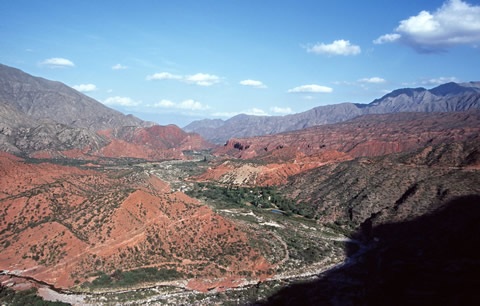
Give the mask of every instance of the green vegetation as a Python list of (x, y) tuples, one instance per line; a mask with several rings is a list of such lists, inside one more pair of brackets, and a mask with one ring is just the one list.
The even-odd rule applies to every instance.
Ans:
[(258, 208), (273, 208), (282, 210), (287, 216), (295, 214), (300, 215), (311, 219), (315, 217), (315, 209), (306, 203), (302, 202), (297, 203), (293, 200), (284, 197), (273, 187), (245, 187), (229, 186), (227, 187), (210, 184), (198, 183), (193, 189), (186, 192), (189, 196), (199, 198), (204, 198), (212, 200), (226, 208), (229, 207), (242, 207), (246, 205), (252, 205)]
[(52, 306), (70, 305), (62, 302), (52, 302), (43, 300), (40, 296), (37, 295), (37, 288), (32, 288), (27, 290), (21, 291), (16, 291), (12, 289), (6, 287), (0, 286), (0, 305), (10, 305), (21, 306), (25, 305)]
[(333, 230), (335, 233), (343, 235), (347, 237), (351, 237), (351, 235), (355, 232), (356, 228), (354, 223), (353, 222), (337, 220), (333, 223), (327, 223), (323, 225)]
[(137, 284), (148, 282), (150, 283), (160, 281), (165, 281), (183, 278), (184, 274), (172, 269), (167, 269), (163, 268), (159, 269), (152, 267), (147, 268), (142, 268), (129, 271), (116, 270), (113, 274), (109, 275), (103, 273), (97, 278), (90, 283), (86, 282), (81, 285), (82, 288), (87, 288), (91, 290), (102, 288), (126, 288), (131, 287)]

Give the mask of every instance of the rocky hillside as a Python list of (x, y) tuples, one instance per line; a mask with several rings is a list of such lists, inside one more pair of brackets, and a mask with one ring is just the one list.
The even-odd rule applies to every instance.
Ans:
[(107, 157), (130, 157), (141, 158), (149, 160), (170, 159), (180, 159), (184, 157), (182, 151), (187, 150), (199, 150), (212, 149), (214, 145), (204, 140), (200, 135), (192, 133), (187, 133), (174, 125), (163, 126), (157, 125), (148, 128), (126, 127), (103, 131), (98, 132), (111, 140), (107, 145), (92, 154), (96, 154)]
[(198, 133), (206, 139), (215, 143), (223, 143), (231, 138), (267, 135), (306, 128), (311, 126), (329, 124), (345, 121), (366, 114), (379, 114), (401, 112), (438, 112), (461, 111), (480, 108), (480, 82), (460, 83), (452, 83), (444, 84), (429, 90), (422, 88), (408, 88), (396, 90), (368, 104), (344, 103), (317, 107), (301, 113), (284, 116), (255, 116), (240, 114), (225, 121), (217, 120), (207, 120), (195, 121), (185, 127), (185, 131)]
[(248, 242), (255, 237), (255, 233), (237, 225), (215, 213), (208, 207), (180, 192), (172, 191), (169, 185), (147, 173), (140, 167), (125, 168), (121, 164), (103, 168), (100, 164), (78, 167), (58, 165), (47, 163), (32, 163), (6, 153), (0, 153), (0, 265), (0, 269), (41, 280), (62, 288), (69, 287), (80, 282), (89, 281), (99, 276), (98, 271), (121, 276), (123, 271), (141, 269), (138, 273), (154, 272), (155, 276), (144, 280), (150, 282), (178, 279), (190, 288), (196, 289), (195, 283), (190, 285), (186, 279), (220, 278), (224, 282), (242, 279), (247, 275), (257, 278), (266, 273), (270, 265), (256, 247)]
[(353, 157), (366, 156), (376, 156), (414, 149), (425, 145), (479, 138), (480, 132), (480, 111), (476, 110), (462, 112), (436, 113), (401, 113), (363, 116), (346, 122), (312, 127), (306, 129), (273, 135), (230, 140), (222, 147), (216, 150), (216, 154), (224, 154), (245, 159), (262, 156), (283, 148), (292, 147), (298, 151), (308, 155), (321, 152), (334, 150), (345, 153)]
[(372, 158), (361, 158), (339, 163), (334, 163), (308, 171), (290, 178), (288, 183), (283, 188), (284, 192), (295, 199), (313, 204), (317, 211), (317, 218), (322, 222), (331, 222), (350, 223), (356, 227), (360, 225), (374, 226), (387, 223), (409, 220), (435, 210), (445, 203), (458, 197), (480, 194), (480, 139), (471, 141), (447, 143), (427, 146), (413, 151)]
[[(143, 121), (131, 115), (125, 115), (108, 107), (97, 101), (69, 87), (62, 83), (48, 80), (38, 77), (32, 76), (18, 69), (0, 64), (0, 104), (12, 106), (10, 109), (0, 108), (0, 116), (3, 117), (9, 116), (10, 112), (14, 110), (31, 118), (36, 119), (50, 119), (53, 121), (78, 128), (85, 128), (93, 131), (124, 126), (151, 126), (153, 123)], [(22, 122), (12, 122), (16, 125), (22, 124)]]

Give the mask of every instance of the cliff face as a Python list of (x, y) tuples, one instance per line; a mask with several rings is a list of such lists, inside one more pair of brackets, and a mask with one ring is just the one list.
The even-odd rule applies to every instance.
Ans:
[(414, 149), (429, 144), (458, 141), (478, 138), (480, 134), (480, 111), (473, 110), (465, 112), (437, 113), (405, 113), (363, 116), (346, 122), (308, 128), (302, 130), (273, 135), (240, 139), (231, 139), (224, 146), (217, 149), (216, 154), (220, 155), (225, 154), (231, 156), (245, 159), (264, 156), (270, 152), (284, 148), (291, 147), (307, 155), (333, 150), (345, 153), (353, 157), (368, 156), (376, 156)]
[(195, 121), (185, 127), (185, 131), (198, 133), (207, 140), (220, 144), (224, 143), (231, 138), (239, 138), (274, 134), (288, 131), (297, 130), (317, 125), (329, 124), (346, 121), (362, 115), (404, 112), (438, 112), (461, 111), (480, 108), (480, 82), (472, 82), (468, 83), (448, 83), (429, 90), (422, 88), (408, 88), (396, 90), (368, 104), (344, 103), (317, 107), (301, 113), (284, 116), (254, 116), (242, 114), (231, 118), (225, 121), (215, 121), (211, 120)]

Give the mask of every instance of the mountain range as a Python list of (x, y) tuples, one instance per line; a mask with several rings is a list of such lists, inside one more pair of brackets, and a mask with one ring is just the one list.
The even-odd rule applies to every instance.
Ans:
[(300, 113), (283, 116), (257, 116), (241, 114), (224, 121), (219, 119), (206, 119), (193, 122), (183, 128), (186, 132), (196, 132), (209, 141), (219, 144), (225, 143), (228, 139), (235, 138), (275, 134), (287, 131), (298, 130), (313, 126), (341, 122), (364, 115), (403, 112), (440, 112), (461, 111), (480, 108), (480, 82), (458, 83), (450, 82), (431, 89), (419, 88), (407, 88), (395, 90), (368, 104), (346, 103), (316, 107), (310, 110)]
[[(212, 147), (197, 134), (186, 133), (175, 125), (161, 126), (139, 119), (132, 115), (125, 115), (108, 107), (62, 83), (32, 76), (18, 69), (0, 64), (0, 150), (14, 154), (40, 158), (63, 157), (91, 158), (102, 157), (130, 157), (150, 159), (183, 158), (182, 150), (203, 149)], [(142, 139), (140, 135), (150, 135), (148, 139)], [(156, 138), (155, 142), (147, 142), (152, 138)]]

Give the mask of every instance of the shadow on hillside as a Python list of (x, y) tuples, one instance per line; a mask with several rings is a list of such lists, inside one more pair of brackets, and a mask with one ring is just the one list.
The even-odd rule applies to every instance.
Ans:
[(357, 233), (367, 243), (376, 245), (357, 259), (352, 250), (347, 250), (348, 255), (354, 263), (343, 268), (327, 272), (322, 279), (293, 285), (283, 289), (261, 305), (442, 305), (471, 305), (480, 303), (480, 196), (473, 195), (458, 198), (448, 203), (441, 209), (433, 213), (407, 222), (383, 225), (372, 228), (364, 227), (362, 231)]

